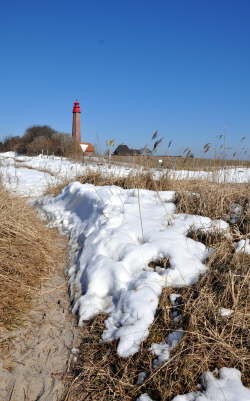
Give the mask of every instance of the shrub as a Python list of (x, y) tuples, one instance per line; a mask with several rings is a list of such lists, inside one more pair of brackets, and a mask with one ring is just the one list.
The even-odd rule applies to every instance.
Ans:
[(10, 137), (6, 138), (4, 142), (0, 146), (0, 151), (14, 151), (18, 153), (30, 155), (35, 155), (43, 153), (50, 154), (54, 154), (60, 156), (66, 156), (70, 155), (74, 153), (74, 149), (73, 142), (71, 136), (65, 133), (60, 133), (50, 127), (46, 125), (42, 126), (37, 125), (28, 128), (22, 137)]

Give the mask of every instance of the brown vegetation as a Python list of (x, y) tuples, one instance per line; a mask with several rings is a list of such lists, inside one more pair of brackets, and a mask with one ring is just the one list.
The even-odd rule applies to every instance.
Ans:
[[(212, 171), (219, 168), (230, 167), (250, 167), (250, 161), (237, 159), (228, 160), (219, 157), (215, 159), (205, 158), (200, 158), (180, 156), (169, 156), (139, 155), (124, 156), (116, 155), (112, 155), (112, 164), (126, 164), (143, 166), (147, 168), (157, 168), (161, 169), (163, 168), (181, 170), (190, 170), (192, 171), (197, 170)], [(99, 156), (100, 160), (105, 158), (107, 162), (107, 156)], [(159, 163), (159, 160), (162, 160), (162, 164)]]
[[(22, 137), (9, 137), (5, 139), (3, 143), (0, 143), (0, 152), (13, 151), (21, 154), (32, 155), (45, 154), (50, 155), (52, 154), (62, 156), (68, 156), (73, 155), (77, 153), (71, 137), (70, 135), (64, 133), (60, 133), (50, 127), (45, 125), (46, 126), (33, 126), (27, 129)], [(77, 152), (80, 153), (80, 150)]]
[(21, 323), (24, 318), (24, 314), (30, 307), (34, 293), (39, 287), (42, 279), (46, 278), (53, 269), (56, 263), (63, 260), (62, 250), (55, 247), (55, 237), (57, 234), (52, 230), (46, 227), (37, 216), (34, 210), (22, 199), (14, 197), (6, 192), (0, 186), (0, 276), (1, 280), (0, 291), (1, 304), (0, 311), (0, 327), (11, 328)]

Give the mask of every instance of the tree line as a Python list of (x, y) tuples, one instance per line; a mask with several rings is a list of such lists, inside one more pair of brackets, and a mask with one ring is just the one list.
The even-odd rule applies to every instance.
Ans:
[(46, 154), (50, 155), (53, 154), (59, 156), (68, 156), (75, 152), (75, 146), (72, 139), (71, 135), (65, 133), (61, 133), (46, 125), (43, 126), (38, 125), (27, 128), (22, 136), (18, 136), (8, 137), (3, 140), (3, 142), (0, 142), (0, 152), (13, 151), (17, 153), (28, 155)]

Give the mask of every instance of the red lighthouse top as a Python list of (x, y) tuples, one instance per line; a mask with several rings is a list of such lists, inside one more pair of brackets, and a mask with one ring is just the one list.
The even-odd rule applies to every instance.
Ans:
[(76, 112), (80, 113), (81, 112), (80, 109), (80, 104), (77, 100), (74, 102), (73, 109), (73, 113), (77, 113)]

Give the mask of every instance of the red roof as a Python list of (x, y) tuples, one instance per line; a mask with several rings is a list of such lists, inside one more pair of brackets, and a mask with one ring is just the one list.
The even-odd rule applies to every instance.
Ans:
[(86, 153), (91, 152), (91, 153), (95, 151), (94, 147), (91, 143), (85, 142), (81, 142), (80, 145), (87, 145), (87, 147), (85, 151), (84, 152)]

